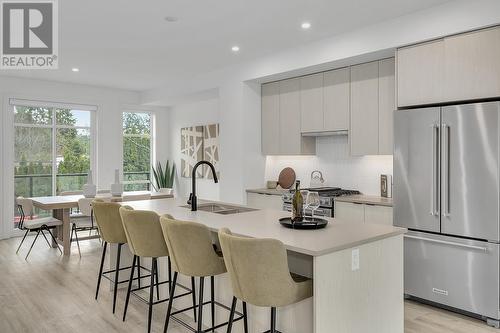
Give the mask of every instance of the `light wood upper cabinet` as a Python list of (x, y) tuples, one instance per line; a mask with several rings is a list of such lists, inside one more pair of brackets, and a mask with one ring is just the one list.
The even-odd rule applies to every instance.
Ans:
[(379, 61), (379, 115), (378, 119), (379, 129), (379, 135), (378, 142), (380, 155), (393, 155), (393, 113), (396, 107), (395, 104), (395, 58), (390, 58)]
[(500, 97), (500, 26), (447, 37), (442, 39), (399, 49), (397, 53), (397, 105), (402, 107), (449, 102), (457, 102)]
[(445, 69), (446, 84), (444, 86), (444, 101), (452, 101), (471, 100), (485, 98), (492, 98), (500, 96), (500, 27), (497, 27), (488, 29), (449, 37), (444, 39)]
[(428, 43), (402, 48), (397, 51), (397, 102), (399, 107), (437, 103), (442, 101), (444, 81), (444, 40), (436, 40)]
[(300, 77), (300, 99), (301, 121), (301, 130), (303, 133), (310, 132), (316, 132), (323, 131), (324, 126), (323, 111), (323, 73), (321, 73)]
[(279, 154), (279, 141), (280, 133), (279, 135), (280, 112), (280, 97), (279, 99), (280, 85), (278, 81), (273, 83), (263, 84), (261, 90), (262, 97), (261, 126), (261, 130), (262, 132), (261, 137), (262, 153), (266, 155), (272, 155)]
[(279, 137), (280, 153), (286, 155), (300, 154), (301, 139), (300, 108), (300, 80), (296, 78), (294, 79), (280, 81), (280, 106)]
[(302, 137), (301, 132), (300, 95), (300, 80), (297, 78), (271, 83), (263, 84), (261, 92), (262, 96), (262, 124), (261, 129), (262, 151), (263, 155), (310, 155), (315, 154), (315, 137)]
[(350, 68), (342, 68), (324, 73), (323, 99), (324, 103), (324, 131), (340, 131), (349, 129), (350, 94)]
[(378, 61), (351, 66), (351, 95), (350, 102), (351, 106), (350, 119), (350, 141), (351, 155), (355, 156), (368, 155), (374, 155), (378, 154), (379, 118), (378, 111), (379, 107), (378, 102), (379, 98), (378, 89), (378, 84), (379, 70)]

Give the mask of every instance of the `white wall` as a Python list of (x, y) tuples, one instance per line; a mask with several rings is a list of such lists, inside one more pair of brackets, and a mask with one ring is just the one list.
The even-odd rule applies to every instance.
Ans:
[[(157, 128), (166, 128), (168, 124), (168, 116), (165, 108), (155, 107), (139, 107), (139, 93), (137, 92), (75, 84), (7, 77), (0, 77), (0, 97), (2, 101), (1, 128), (1, 153), (2, 157), (0, 170), (2, 177), (1, 184), (3, 199), (1, 195), (0, 215), (3, 219), (3, 231), (0, 236), (9, 236), (11, 229), (14, 202), (13, 159), (13, 117), (9, 104), (9, 99), (13, 98), (57, 102), (94, 105), (98, 106), (96, 127), (97, 141), (97, 151), (95, 155), (97, 159), (96, 181), (99, 187), (108, 189), (113, 180), (113, 173), (116, 168), (122, 169), (122, 112), (126, 110), (138, 110), (154, 112), (157, 116)], [(161, 142), (166, 142), (165, 131), (158, 131), (158, 158), (167, 158), (169, 153), (167, 144), (162, 145)]]
[(292, 167), (295, 171), (298, 180), (301, 180), (301, 187), (308, 187), (310, 182), (310, 175), (313, 170), (319, 170), (323, 173), (323, 177), (327, 186), (334, 186), (349, 189), (358, 190), (365, 194), (374, 195), (380, 195), (380, 174), (392, 174), (393, 168), (392, 155), (376, 156), (350, 157), (349, 153), (348, 136), (333, 136), (331, 137), (319, 137), (316, 142), (317, 150), (316, 156), (268, 156), (266, 160), (265, 180), (277, 180), (280, 171), (286, 167)]
[[(174, 189), (175, 195), (181, 197), (188, 197), (191, 192), (191, 178), (185, 178), (181, 177), (181, 156), (180, 152), (181, 142), (181, 128), (186, 127), (219, 123), (219, 103), (218, 98), (213, 98), (208, 100), (190, 103), (174, 107), (170, 110), (168, 120), (169, 124), (168, 129), (168, 138), (170, 155), (170, 159), (174, 161), (176, 165), (177, 174)], [(200, 178), (197, 181), (197, 197), (201, 199), (220, 200), (220, 184), (215, 184), (212, 180)], [(221, 180), (224, 179), (224, 173), (221, 171)], [(225, 129), (221, 128), (221, 132)]]

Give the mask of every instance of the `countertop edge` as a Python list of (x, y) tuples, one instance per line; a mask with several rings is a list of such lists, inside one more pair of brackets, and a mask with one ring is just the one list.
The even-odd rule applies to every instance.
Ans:
[(335, 196), (334, 201), (355, 203), (372, 205), (389, 207), (393, 207), (393, 203), (392, 198), (387, 198), (374, 196), (364, 195), (360, 194), (362, 195), (352, 195), (336, 197)]

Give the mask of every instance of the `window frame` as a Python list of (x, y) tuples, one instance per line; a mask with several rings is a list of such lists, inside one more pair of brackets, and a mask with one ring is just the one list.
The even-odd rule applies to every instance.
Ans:
[[(90, 135), (89, 153), (90, 161), (90, 170), (92, 170), (93, 174), (94, 183), (97, 183), (97, 159), (96, 155), (97, 151), (96, 132), (96, 115), (97, 107), (89, 105), (70, 104), (24, 100), (10, 99), (11, 112), (13, 116), (13, 124), (14, 136), (16, 127), (31, 128), (44, 128), (51, 129), (51, 147), (52, 151), (51, 155), (52, 163), (51, 181), (52, 191), (51, 195), (56, 197), (57, 193), (57, 129), (81, 129), (88, 130)], [(31, 124), (19, 123), (15, 121), (15, 117), (16, 107), (43, 107), (49, 109), (52, 117), (50, 125), (44, 124)], [(89, 127), (83, 126), (57, 125), (56, 109), (65, 109), (89, 112), (90, 116), (90, 122)]]

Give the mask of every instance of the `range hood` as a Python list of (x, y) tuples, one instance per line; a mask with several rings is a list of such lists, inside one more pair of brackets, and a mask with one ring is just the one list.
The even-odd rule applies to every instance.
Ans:
[(302, 136), (309, 137), (331, 136), (347, 136), (348, 134), (348, 130), (340, 130), (336, 131), (327, 131), (311, 132), (301, 133)]

